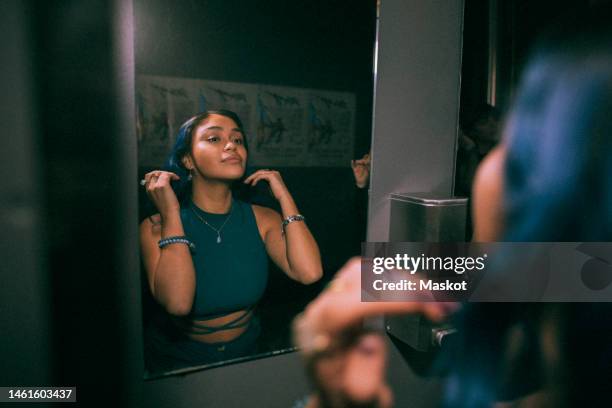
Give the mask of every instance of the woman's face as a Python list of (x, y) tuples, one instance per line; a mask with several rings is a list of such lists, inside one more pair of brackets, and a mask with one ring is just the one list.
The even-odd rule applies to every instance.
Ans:
[(232, 119), (222, 115), (212, 114), (196, 127), (193, 132), (191, 152), (185, 159), (185, 165), (190, 169), (194, 169), (194, 177), (200, 176), (209, 179), (232, 181), (241, 178), (245, 172), (247, 153), (244, 143), (244, 136), (242, 131)]

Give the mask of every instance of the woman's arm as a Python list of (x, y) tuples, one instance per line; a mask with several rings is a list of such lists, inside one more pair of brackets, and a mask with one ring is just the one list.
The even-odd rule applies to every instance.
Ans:
[(173, 173), (161, 172), (151, 172), (145, 177), (147, 192), (161, 213), (142, 221), (140, 228), (140, 238), (142, 255), (150, 289), (153, 296), (171, 315), (185, 315), (190, 312), (195, 294), (195, 272), (192, 259), (187, 245), (180, 243), (170, 244), (161, 249), (157, 246), (160, 239), (176, 236), (183, 236), (184, 232), (180, 216), (180, 207), (170, 186), (170, 179), (173, 178)]
[(319, 248), (305, 222), (301, 221), (291, 222), (286, 226), (284, 236), (281, 231), (282, 220), (289, 216), (299, 214), (298, 209), (291, 195), (284, 184), (280, 175), (277, 171), (261, 170), (246, 178), (245, 182), (254, 185), (261, 179), (268, 181), (273, 194), (281, 206), (282, 216), (275, 211), (264, 207), (253, 206), (258, 225), (262, 231), (267, 252), (276, 265), (290, 277), (295, 280), (305, 284), (314, 283), (322, 277), (322, 268)]
[[(459, 307), (459, 303), (449, 302), (419, 301), (375, 302), (361, 302), (361, 258), (352, 258), (336, 274), (333, 280), (318, 297), (309, 304), (302, 315), (296, 321), (296, 340), (303, 352), (307, 354), (311, 351), (306, 343), (316, 338), (318, 333), (327, 337), (332, 341), (341, 339), (340, 333), (361, 323), (365, 318), (385, 314), (421, 313), (433, 321), (440, 321), (450, 312), (455, 310)], [(305, 329), (304, 333), (300, 333), (301, 328)], [(302, 327), (299, 323), (308, 323)]]

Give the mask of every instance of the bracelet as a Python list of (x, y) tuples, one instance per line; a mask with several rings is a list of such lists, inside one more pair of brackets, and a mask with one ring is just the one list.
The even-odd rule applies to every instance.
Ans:
[(300, 214), (295, 214), (297, 215), (291, 215), (286, 218), (283, 220), (281, 230), (282, 234), (285, 234), (285, 229), (287, 225), (293, 222), (300, 221), (305, 221), (305, 217), (304, 216)]
[(158, 241), (158, 247), (161, 249), (169, 245), (177, 243), (181, 243), (185, 244), (189, 247), (190, 251), (194, 252), (196, 247), (194, 243), (189, 240), (186, 236), (174, 236), (166, 238), (165, 238)]

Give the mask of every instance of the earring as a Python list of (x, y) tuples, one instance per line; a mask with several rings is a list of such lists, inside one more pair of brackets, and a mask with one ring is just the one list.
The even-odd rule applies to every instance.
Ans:
[(188, 169), (189, 171), (188, 178), (187, 176), (188, 181), (191, 181), (193, 177), (192, 174), (193, 169)]

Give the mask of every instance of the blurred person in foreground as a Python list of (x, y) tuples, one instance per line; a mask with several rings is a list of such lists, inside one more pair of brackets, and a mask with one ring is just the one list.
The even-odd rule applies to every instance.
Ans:
[[(481, 242), (504, 241), (517, 242), (612, 241), (612, 28), (610, 6), (590, 10), (559, 25), (564, 32), (551, 34), (540, 42), (528, 65), (504, 130), (502, 143), (488, 155), (477, 172), (474, 185), (474, 240)], [(467, 303), (454, 317), (459, 330), (454, 347), (447, 355), (448, 370), (442, 404), (451, 407), (482, 407), (499, 406), (500, 401), (531, 407), (610, 406), (608, 389), (612, 376), (612, 308), (610, 303), (567, 303), (563, 304), (509, 303)], [(308, 407), (392, 407), (392, 396), (385, 379), (385, 343), (380, 334), (364, 331), (361, 323), (365, 317), (385, 313), (421, 313), (433, 320), (440, 320), (457, 306), (448, 303), (418, 302), (390, 303), (360, 303), (360, 261), (352, 260), (340, 271), (328, 289), (312, 302), (294, 324), (296, 343), (301, 347), (315, 390), (308, 403)]]

